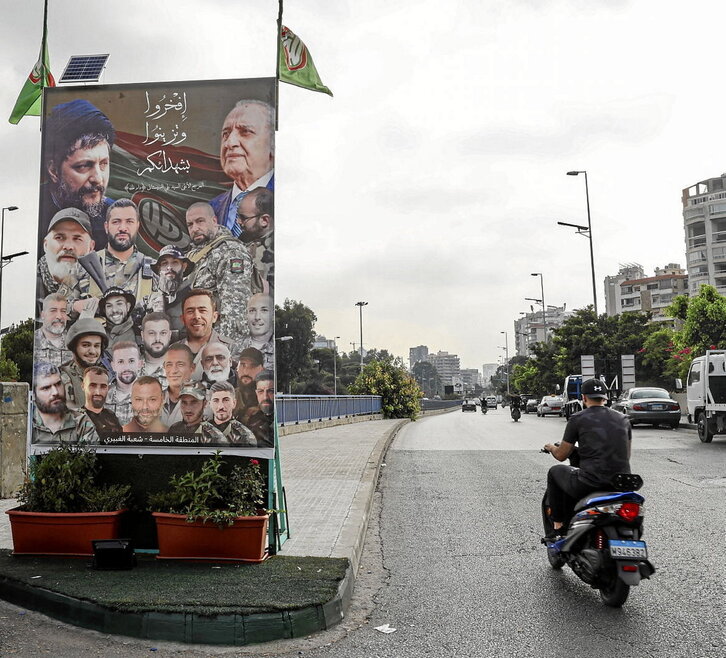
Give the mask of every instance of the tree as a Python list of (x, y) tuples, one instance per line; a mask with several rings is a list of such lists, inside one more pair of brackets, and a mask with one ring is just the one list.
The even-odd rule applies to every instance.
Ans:
[(412, 369), (412, 375), (424, 393), (425, 397), (431, 397), (443, 391), (442, 384), (437, 370), (434, 365), (426, 361), (420, 361), (415, 363)]
[(683, 321), (683, 327), (676, 337), (676, 345), (681, 348), (689, 348), (698, 355), (703, 354), (706, 350), (726, 346), (726, 298), (719, 294), (713, 286), (707, 285), (702, 285), (699, 292), (695, 297), (687, 298), (683, 296), (677, 297), (667, 311)]
[[(11, 326), (3, 337), (0, 352), (0, 360), (4, 360), (15, 365), (18, 372), (16, 379), (30, 384), (32, 379), (33, 365), (33, 353), (35, 322), (30, 318), (18, 324)], [(4, 366), (11, 369), (5, 371), (11, 374), (12, 366)]]
[(292, 336), (292, 340), (284, 341), (276, 340), (276, 360), (278, 387), (281, 391), (289, 391), (296, 379), (300, 378), (304, 371), (309, 370), (313, 364), (310, 354), (315, 338), (314, 326), (317, 318), (314, 312), (300, 301), (286, 299), (282, 307), (275, 305), (275, 328), (276, 338), (287, 336)]
[(414, 421), (420, 412), (420, 401), (423, 395), (418, 385), (405, 369), (401, 361), (390, 359), (373, 361), (367, 364), (350, 387), (350, 392), (355, 395), (380, 395), (382, 399), (382, 409), (385, 418), (409, 418)]
[(16, 364), (11, 360), (7, 358), (2, 354), (0, 354), (0, 382), (13, 382), (18, 381), (20, 372)]

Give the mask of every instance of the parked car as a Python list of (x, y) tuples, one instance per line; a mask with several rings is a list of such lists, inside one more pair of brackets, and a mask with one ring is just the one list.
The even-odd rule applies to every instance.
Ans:
[(563, 399), (558, 396), (544, 396), (536, 407), (538, 417), (542, 417), (549, 414), (555, 414), (561, 416), (563, 415)]
[(465, 399), (462, 403), (462, 412), (467, 411), (475, 411), (476, 413), (476, 404), (474, 400)]
[(537, 399), (533, 397), (529, 397), (526, 402), (524, 407), (525, 413), (533, 413), (537, 411), (538, 407), (538, 403)]
[(613, 402), (612, 408), (623, 413), (629, 418), (631, 425), (642, 423), (651, 424), (656, 427), (661, 424), (668, 424), (674, 429), (679, 426), (681, 417), (681, 409), (679, 403), (671, 398), (670, 394), (664, 388), (646, 387), (635, 387), (625, 391), (618, 399)]
[(488, 408), (492, 408), (496, 409), (497, 407), (497, 397), (495, 396), (487, 396), (485, 399), (486, 404)]

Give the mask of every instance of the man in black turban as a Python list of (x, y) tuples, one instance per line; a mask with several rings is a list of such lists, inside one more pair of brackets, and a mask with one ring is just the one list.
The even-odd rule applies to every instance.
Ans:
[(115, 137), (115, 132), (109, 118), (87, 100), (78, 99), (54, 106), (45, 123), (44, 148), (47, 181), (43, 187), (43, 197), (41, 203), (41, 218), (40, 235), (45, 235), (50, 219), (61, 209), (74, 207), (84, 211), (91, 218), (92, 234), (96, 250), (106, 247), (104, 224), (106, 212), (112, 200), (105, 196), (110, 174), (110, 153)]

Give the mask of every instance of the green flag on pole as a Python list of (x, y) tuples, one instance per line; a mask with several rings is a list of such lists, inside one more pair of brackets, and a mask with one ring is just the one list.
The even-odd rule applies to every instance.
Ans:
[(282, 26), (280, 33), (279, 64), (279, 80), (291, 84), (314, 91), (321, 92), (333, 96), (332, 92), (322, 82), (307, 48), (300, 38), (295, 35), (289, 28)]
[(55, 81), (50, 71), (49, 59), (47, 45), (47, 0), (45, 6), (42, 42), (38, 60), (29, 75), (18, 97), (9, 119), (10, 124), (16, 124), (25, 116), (40, 116), (41, 110), (42, 91), (44, 87), (55, 87)]

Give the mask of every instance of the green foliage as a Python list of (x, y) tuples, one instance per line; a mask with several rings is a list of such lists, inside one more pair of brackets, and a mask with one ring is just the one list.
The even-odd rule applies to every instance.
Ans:
[(414, 421), (420, 412), (420, 401), (423, 396), (422, 392), (415, 380), (408, 374), (400, 360), (389, 359), (373, 361), (367, 364), (348, 390), (355, 395), (380, 395), (382, 399), (382, 407), (385, 418), (409, 418)]
[(686, 300), (677, 298), (668, 310), (674, 313), (680, 313), (684, 322), (683, 327), (679, 333), (677, 344), (681, 347), (688, 347), (699, 356), (707, 350), (726, 346), (726, 298), (719, 294), (713, 286), (707, 285), (702, 285), (698, 294)]
[(42, 456), (36, 457), (30, 462), (30, 469), (23, 485), (18, 494), (18, 499), (24, 511), (39, 512), (61, 512), (66, 513), (83, 512), (116, 511), (128, 505), (130, 485), (97, 485), (97, 477), (99, 469), (95, 451), (79, 446), (61, 445)]
[(434, 395), (443, 393), (443, 386), (436, 368), (430, 363), (426, 361), (421, 361), (414, 364), (412, 371), (412, 375), (424, 393), (426, 397), (433, 397)]
[[(11, 381), (22, 381), (31, 384), (33, 365), (34, 321), (30, 318), (17, 325), (12, 325), (2, 339), (0, 350), (0, 380)], [(17, 374), (13, 375), (17, 369)]]
[(675, 378), (684, 378), (692, 360), (694, 353), (689, 347), (679, 348), (678, 343), (680, 339), (679, 333), (669, 328), (663, 328), (652, 333), (646, 340), (641, 350), (642, 376), (638, 378), (646, 385), (653, 385), (668, 388), (673, 387)]
[(278, 388), (286, 393), (297, 379), (310, 370), (313, 364), (310, 354), (315, 338), (314, 326), (317, 318), (314, 312), (300, 301), (285, 299), (283, 306), (275, 306), (275, 333), (277, 338), (284, 336), (292, 336), (294, 340), (282, 341), (276, 341), (276, 361)]
[(190, 522), (197, 520), (210, 521), (219, 526), (232, 525), (235, 518), (243, 516), (255, 516), (264, 503), (265, 481), (258, 460), (252, 459), (245, 463), (237, 463), (230, 470), (222, 457), (221, 451), (217, 451), (214, 455), (204, 462), (199, 470), (190, 471), (180, 476), (171, 476), (169, 490), (149, 495), (149, 506), (152, 511), (185, 514)]
[(5, 357), (4, 354), (0, 353), (0, 381), (9, 382), (13, 382), (17, 381), (20, 375), (19, 369), (16, 363), (10, 359)]

